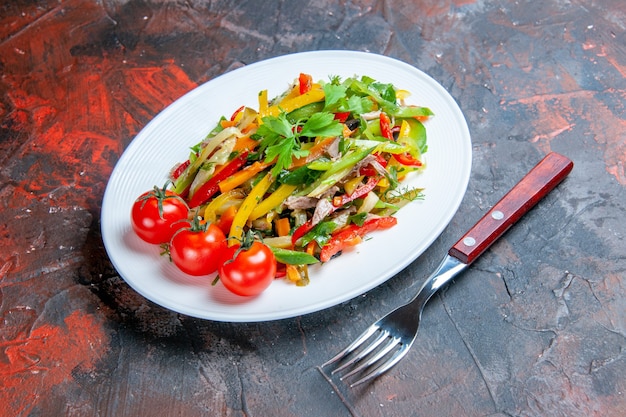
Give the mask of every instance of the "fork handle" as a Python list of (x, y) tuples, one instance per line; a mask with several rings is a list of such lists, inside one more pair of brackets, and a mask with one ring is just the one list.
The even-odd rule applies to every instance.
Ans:
[(451, 248), (448, 253), (462, 262), (469, 265), (476, 259), (537, 203), (552, 190), (569, 174), (573, 167), (573, 162), (566, 157), (552, 151), (545, 157), (529, 172)]

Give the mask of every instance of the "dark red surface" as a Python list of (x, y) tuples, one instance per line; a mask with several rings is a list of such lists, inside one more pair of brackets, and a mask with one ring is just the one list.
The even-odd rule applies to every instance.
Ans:
[[(166, 2), (158, 1), (21, 1), (0, 4), (0, 405), (0, 416), (87, 415), (110, 416), (164, 415), (205, 416), (624, 416), (626, 411), (626, 262), (624, 257), (626, 164), (626, 5), (622, 0), (553, 2), (467, 1), (267, 1)], [(112, 267), (101, 242), (99, 222), (102, 194), (116, 161), (137, 132), (163, 108), (192, 88), (234, 68), (285, 53), (321, 49), (364, 50), (400, 58), (432, 75), (457, 99), (468, 120), (473, 140), (472, 178), (463, 204), (450, 225), (427, 252), (392, 280), (363, 296), (316, 314), (268, 323), (232, 324), (197, 320), (168, 311), (142, 298), (125, 284)], [(448, 248), (527, 171), (551, 150), (573, 159), (575, 167), (571, 175), (426, 308), (418, 340), (402, 364), (370, 385), (352, 390), (321, 375), (318, 366), (343, 347), (375, 319), (411, 297)]]

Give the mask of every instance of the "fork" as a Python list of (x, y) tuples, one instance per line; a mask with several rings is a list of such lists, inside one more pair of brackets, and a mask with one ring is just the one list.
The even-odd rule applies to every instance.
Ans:
[(331, 374), (347, 371), (339, 378), (344, 381), (353, 376), (360, 378), (350, 384), (351, 387), (367, 382), (383, 374), (395, 365), (405, 356), (416, 339), (424, 306), (435, 293), (473, 262), (514, 224), (562, 181), (573, 168), (573, 162), (566, 157), (552, 151), (546, 156), (532, 169), (467, 232), (450, 249), (437, 269), (426, 280), (415, 297), (405, 304), (392, 311), (371, 325), (348, 346), (321, 366), (322, 368), (336, 363), (336, 368), (332, 370)]

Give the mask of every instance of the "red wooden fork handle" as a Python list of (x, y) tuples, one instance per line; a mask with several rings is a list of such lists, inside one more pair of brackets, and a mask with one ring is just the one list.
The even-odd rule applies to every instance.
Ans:
[(448, 254), (469, 265), (476, 259), (525, 214), (560, 183), (569, 173), (573, 167), (573, 162), (565, 156), (552, 152), (545, 157), (529, 172), (450, 249)]

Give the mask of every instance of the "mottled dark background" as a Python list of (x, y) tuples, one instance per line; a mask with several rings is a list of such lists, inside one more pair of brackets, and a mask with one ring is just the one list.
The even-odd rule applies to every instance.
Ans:
[[(136, 416), (140, 415), (217, 416), (626, 416), (625, 190), (626, 186), (626, 4), (623, 0), (485, 1), (476, 0), (374, 1), (34, 1), (23, 0), (0, 3), (0, 405), (0, 416)], [(111, 266), (101, 241), (99, 220), (103, 190), (117, 159), (139, 130), (167, 105), (196, 86), (239, 66), (287, 53), (323, 49), (350, 49), (385, 54), (413, 64), (439, 81), (460, 104), (470, 127), (473, 143), (473, 172), (464, 202), (449, 227), (425, 254), (387, 283), (358, 298), (319, 313), (274, 322), (246, 324), (217, 323), (182, 316), (151, 303), (130, 289)], [(550, 150), (565, 154), (576, 162), (571, 176), (426, 309), (419, 339), (406, 359), (388, 374), (362, 389), (331, 388), (316, 367), (378, 317), (410, 297), (454, 241)]]

